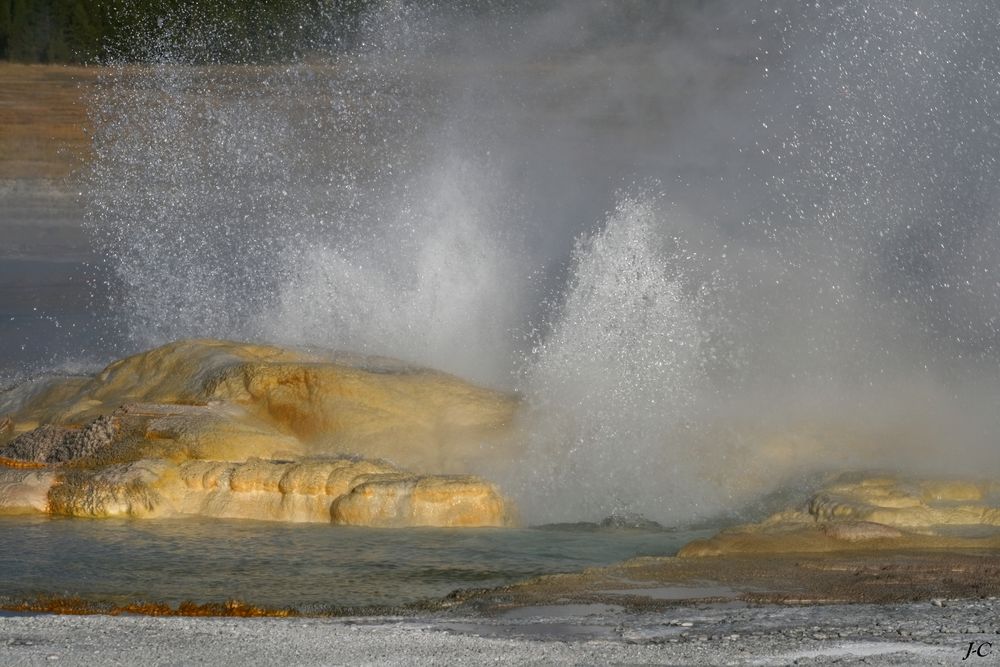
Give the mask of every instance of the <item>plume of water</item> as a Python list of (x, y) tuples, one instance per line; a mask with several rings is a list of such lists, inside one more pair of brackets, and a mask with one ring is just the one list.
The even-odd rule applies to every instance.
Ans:
[(269, 339), (303, 345), (329, 340), (344, 348), (370, 354), (389, 354), (485, 383), (509, 385), (516, 324), (523, 318), (529, 270), (512, 240), (496, 226), (505, 210), (497, 201), (491, 180), (478, 175), (474, 166), (454, 160), (439, 172), (421, 180), (415, 190), (423, 193), (413, 205), (404, 206), (398, 218), (379, 232), (358, 239), (350, 244), (319, 245), (287, 252), (282, 261), (293, 268), (288, 281), (279, 288), (277, 304), (264, 318), (263, 332)]
[[(184, 336), (218, 336), (356, 349), (426, 364), (523, 393), (525, 456), (511, 467), (529, 520), (595, 516), (619, 510), (677, 519), (726, 502), (725, 485), (709, 484), (702, 462), (725, 459), (729, 478), (753, 467), (758, 492), (804, 470), (845, 465), (996, 467), (998, 322), (1000, 238), (996, 232), (1000, 49), (993, 5), (982, 0), (828, 4), (564, 0), (550, 4), (527, 1), (478, 4), (381, 3), (359, 20), (353, 39), (340, 41), (317, 29), (289, 63), (212, 65), (213, 43), (226, 33), (208, 30), (189, 54), (174, 37), (151, 41), (149, 66), (111, 68), (93, 103), (96, 157), (90, 192), (92, 226), (115, 281), (113, 313), (131, 350)], [(771, 448), (759, 432), (794, 430), (806, 421), (872, 433), (843, 460), (841, 441)], [(661, 196), (614, 195), (622, 184), (651, 178)], [(723, 426), (694, 436), (696, 420)], [(531, 322), (541, 334), (523, 340)]]
[(529, 434), (526, 469), (535, 472), (519, 495), (527, 515), (537, 520), (568, 520), (576, 517), (631, 513), (660, 518), (674, 517), (696, 503), (691, 485), (682, 483), (685, 461), (669, 438), (690, 416), (700, 391), (705, 391), (705, 348), (703, 297), (684, 270), (693, 263), (679, 239), (666, 237), (663, 229), (669, 229), (654, 196), (623, 196), (602, 227), (578, 241), (573, 253), (571, 275), (561, 304), (552, 315), (551, 328), (538, 345), (523, 381), (523, 390), (529, 406), (525, 427)]
[(91, 176), (91, 223), (106, 261), (117, 280), (112, 309), (129, 349), (192, 336), (267, 339), (278, 343), (330, 346), (390, 355), (455, 372), (486, 383), (510, 383), (513, 331), (522, 319), (525, 270), (516, 235), (503, 227), (513, 216), (499, 182), (489, 178), (489, 160), (440, 141), (440, 73), (419, 65), (417, 58), (437, 37), (416, 8), (391, 2), (362, 20), (352, 51), (327, 54), (315, 45), (316, 62), (262, 65), (205, 63), (214, 41), (226, 38), (218, 29), (204, 28), (191, 47), (171, 34), (172, 19), (148, 40), (145, 66), (116, 66), (108, 71), (92, 104), (97, 157)]

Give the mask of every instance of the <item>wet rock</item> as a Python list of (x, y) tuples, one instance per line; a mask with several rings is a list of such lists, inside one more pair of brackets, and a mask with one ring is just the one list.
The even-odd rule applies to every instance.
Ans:
[(344, 458), (294, 461), (274, 461), (253, 459), (240, 463), (209, 461), (187, 461), (180, 464), (173, 475), (166, 476), (157, 486), (176, 513), (223, 518), (242, 518), (294, 522), (331, 522), (330, 507), (335, 500), (371, 478), (382, 475), (406, 474), (386, 462)]
[[(321, 355), (265, 346), (203, 340), (178, 342), (113, 363), (96, 376), (45, 382), (5, 396), (4, 410), (13, 410), (4, 428), (18, 434), (0, 449), (0, 512), (38, 511), (69, 516), (204, 516), (388, 526), (494, 526), (511, 524), (514, 510), (493, 485), (477, 477), (453, 474), (488, 461), (511, 460), (507, 430), (518, 401), (512, 396), (472, 385), (453, 376), (387, 359), (336, 354)], [(44, 473), (25, 470), (50, 466)]]
[[(172, 343), (113, 363), (92, 378), (68, 378), (24, 393), (22, 401), (10, 407), (15, 427), (23, 432), (45, 424), (71, 428), (82, 426), (127, 404), (215, 408), (230, 424), (274, 432), (293, 439), (312, 454), (355, 454), (368, 458), (384, 458), (420, 473), (466, 474), (474, 464), (510, 461), (512, 443), (506, 436), (519, 402), (514, 396), (474, 385), (450, 375), (388, 359), (330, 353), (323, 355), (282, 348), (214, 340), (191, 340)], [(180, 414), (167, 427), (174, 430), (186, 415)]]
[(903, 532), (890, 526), (868, 521), (846, 521), (823, 524), (822, 528), (825, 534), (835, 539), (856, 542), (879, 539), (894, 539), (904, 536)]
[(73, 461), (97, 455), (100, 451), (110, 446), (120, 432), (121, 426), (119, 419), (114, 416), (102, 416), (87, 424), (83, 429), (66, 434), (59, 443), (52, 450), (46, 458), (46, 463), (60, 463)]
[(58, 515), (78, 517), (181, 517), (186, 515), (296, 522), (326, 522), (385, 527), (420, 526), (501, 526), (510, 523), (509, 507), (493, 486), (475, 477), (417, 476), (402, 471), (387, 463), (354, 459), (278, 462), (255, 459), (242, 463), (203, 461), (170, 462), (159, 458), (100, 467), (96, 469), (72, 468), (59, 472), (45, 471), (46, 480), (29, 478), (42, 473), (31, 471), (0, 471), (0, 503), (4, 498), (4, 479), (18, 478), (24, 492), (31, 481), (38, 487), (32, 496), (36, 509)]
[(334, 524), (392, 527), (405, 526), (506, 526), (514, 523), (509, 509), (496, 487), (478, 478), (469, 476), (452, 476), (417, 478), (410, 476), (391, 475), (374, 478), (359, 485), (333, 502), (330, 512)]
[(742, 553), (830, 552), (855, 549), (1000, 548), (1000, 511), (992, 482), (960, 480), (925, 480), (888, 477), (844, 476), (813, 494), (805, 504), (778, 512), (762, 522), (726, 530), (709, 539), (695, 541), (681, 549), (679, 555), (687, 557)]
[(602, 520), (598, 525), (602, 528), (625, 529), (650, 530), (663, 530), (664, 528), (660, 523), (646, 518), (638, 513), (616, 513)]
[(93, 470), (79, 469), (67, 471), (59, 475), (48, 494), (49, 513), (60, 516), (100, 518), (122, 516), (139, 518), (159, 515), (158, 509), (162, 501), (153, 484), (170, 464), (163, 461), (142, 461), (133, 463), (108, 466)]
[(48, 513), (49, 509), (49, 492), (56, 480), (56, 474), (51, 471), (31, 469), (0, 469), (0, 514)]
[(62, 426), (46, 424), (20, 435), (15, 438), (0, 450), (0, 457), (15, 460), (38, 463), (46, 463), (52, 454), (63, 446), (63, 441), (75, 435), (73, 430)]
[(0, 450), (0, 457), (16, 461), (49, 464), (65, 463), (94, 455), (111, 444), (119, 432), (120, 425), (115, 417), (108, 416), (97, 418), (80, 430), (53, 425), (44, 425), (16, 437), (5, 447)]

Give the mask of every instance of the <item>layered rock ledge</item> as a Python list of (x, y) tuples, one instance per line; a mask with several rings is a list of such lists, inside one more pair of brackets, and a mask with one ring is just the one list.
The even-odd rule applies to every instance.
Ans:
[(698, 540), (687, 545), (678, 553), (681, 557), (878, 550), (889, 551), (928, 549), (1000, 549), (1000, 484), (985, 480), (910, 479), (891, 476), (862, 476), (850, 474), (838, 477), (810, 496), (806, 502), (776, 513), (761, 522), (727, 529), (706, 540)]
[(190, 515), (379, 526), (500, 526), (512, 523), (513, 509), (495, 486), (466, 472), (509, 454), (508, 426), (518, 403), (513, 397), (467, 383), (455, 377), (388, 359), (316, 353), (211, 340), (180, 341), (114, 363), (93, 377), (56, 379), (19, 387), (0, 396), (0, 513), (41, 512), (60, 515), (153, 517)]

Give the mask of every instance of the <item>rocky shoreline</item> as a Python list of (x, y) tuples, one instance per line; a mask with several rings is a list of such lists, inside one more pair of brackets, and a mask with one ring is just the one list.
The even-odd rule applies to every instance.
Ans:
[(400, 609), (372, 609), (362, 616), (286, 616), (237, 607), (210, 617), (197, 613), (162, 616), (156, 610), (95, 613), (77, 608), (61, 614), (0, 612), (0, 652), (8, 664), (191, 664), (195, 662), (316, 665), (324, 664), (612, 664), (952, 664), (972, 652), (987, 658), (1000, 631), (996, 610), (1000, 592), (1000, 559), (994, 552), (878, 552), (856, 551), (842, 553), (636, 559), (613, 566), (544, 577), (499, 589), (460, 591), (446, 598)]
[(0, 652), (8, 665), (87, 664), (273, 664), (318, 665), (341, 664), (689, 664), (700, 665), (745, 664), (775, 665), (794, 664), (949, 664), (963, 660), (970, 646), (990, 657), (997, 628), (994, 599), (881, 605), (819, 605), (798, 606), (707, 604), (674, 607), (668, 612), (629, 612), (619, 607), (598, 605), (525, 608), (494, 617), (442, 613), (411, 617), (255, 619), (23, 615), (0, 616)]

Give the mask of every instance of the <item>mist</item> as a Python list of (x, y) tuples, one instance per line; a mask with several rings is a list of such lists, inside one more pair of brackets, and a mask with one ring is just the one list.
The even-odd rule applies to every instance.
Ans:
[(124, 351), (183, 337), (210, 336), (355, 350), (427, 365), (524, 396), (524, 456), (505, 470), (482, 471), (510, 487), (531, 522), (635, 512), (674, 523), (725, 511), (815, 471), (859, 468), (926, 473), (995, 471), (999, 461), (996, 443), (998, 269), (997, 184), (1000, 11), (985, 2), (826, 3), (707, 1), (680, 2), (567, 0), (562, 2), (384, 3), (363, 16), (353, 40), (339, 41), (321, 30), (290, 64), (204, 64), (172, 41), (148, 37), (150, 66), (113, 68), (92, 103), (96, 160), (90, 179), (89, 223), (115, 281), (112, 309)]

